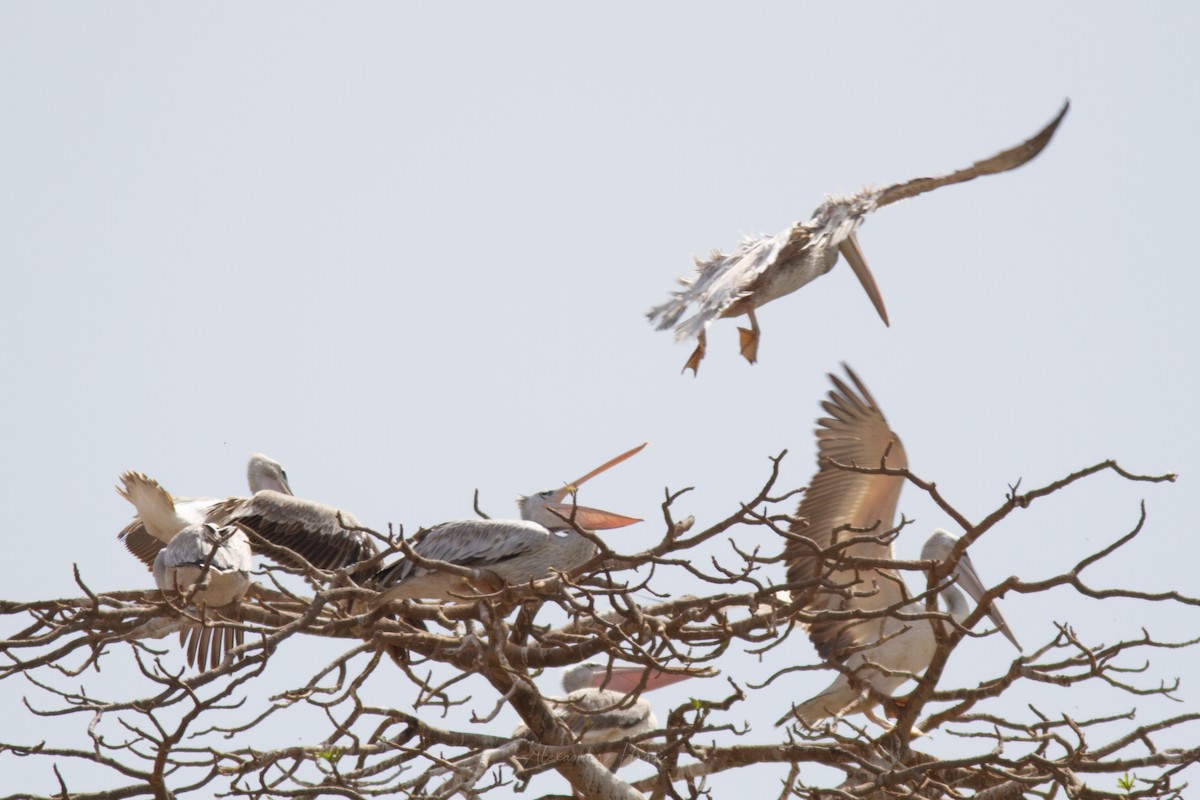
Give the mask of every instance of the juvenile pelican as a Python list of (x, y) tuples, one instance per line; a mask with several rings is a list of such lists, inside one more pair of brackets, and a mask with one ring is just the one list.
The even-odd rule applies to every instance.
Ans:
[[(487, 570), (508, 585), (518, 585), (549, 576), (552, 570), (568, 571), (590, 560), (597, 551), (593, 543), (575, 531), (570, 520), (585, 530), (602, 530), (627, 526), (642, 520), (595, 509), (562, 502), (588, 480), (631, 457), (645, 447), (645, 443), (616, 457), (562, 488), (518, 498), (522, 520), (477, 519), (452, 521), (436, 526), (413, 547), (422, 558)], [(399, 599), (414, 598), (450, 600), (469, 597), (473, 591), (470, 582), (461, 576), (420, 567), (405, 559), (383, 569), (375, 576), (374, 585), (381, 593), (375, 601), (375, 607)]]
[[(658, 722), (650, 702), (643, 697), (630, 700), (629, 695), (636, 690), (647, 670), (640, 666), (614, 666), (610, 668), (603, 664), (583, 663), (564, 671), (562, 682), (566, 695), (561, 698), (546, 698), (556, 709), (555, 714), (568, 728), (577, 742), (584, 744), (612, 742), (638, 736), (658, 728)], [(682, 673), (649, 672), (643, 691), (649, 691), (678, 682), (702, 673), (690, 670)], [(633, 754), (605, 753), (595, 756), (611, 772), (633, 760)], [(516, 739), (530, 736), (529, 729), (522, 724), (513, 732)]]
[[(253, 567), (251, 548), (245, 532), (234, 526), (220, 527), (211, 523), (199, 523), (187, 526), (173, 537), (167, 545), (158, 552), (153, 567), (153, 574), (160, 591), (188, 595), (201, 614), (207, 609), (236, 608), (251, 584), (250, 573)], [(180, 632), (181, 645), (187, 640), (187, 661), (203, 670), (211, 652), (211, 669), (219, 666), (225, 653), (243, 642), (242, 630), (232, 626), (196, 626)]]
[[(1067, 102), (1057, 116), (1041, 131), (1023, 143), (950, 174), (911, 180), (843, 197), (829, 196), (814, 212), (811, 220), (801, 221), (775, 236), (748, 237), (729, 255), (714, 250), (707, 261), (697, 260), (694, 274), (679, 279), (684, 288), (675, 291), (670, 300), (650, 310), (647, 315), (659, 331), (674, 326), (677, 341), (695, 337), (698, 345), (684, 366), (696, 373), (706, 350), (706, 328), (717, 319), (748, 315), (751, 328), (739, 328), (741, 354), (751, 363), (755, 363), (760, 335), (755, 310), (766, 303), (795, 291), (834, 268), (839, 252), (846, 258), (885, 324), (889, 324), (884, 302), (857, 241), (855, 231), (868, 214), (889, 204), (945, 186), (1011, 170), (1032, 160), (1049, 142), (1070, 106)], [(694, 314), (680, 322), (681, 317), (693, 303), (697, 308)]]
[[(809, 538), (822, 551), (849, 537), (869, 539), (886, 535), (892, 528), (903, 480), (902, 476), (868, 475), (839, 469), (828, 462), (878, 468), (886, 457), (887, 468), (907, 468), (905, 449), (862, 382), (847, 366), (846, 371), (855, 388), (830, 374), (834, 386), (823, 406), (830, 417), (819, 420), (817, 432), (820, 468), (807, 488), (790, 533)], [(845, 668), (853, 677), (842, 672), (825, 691), (797, 705), (776, 724), (798, 719), (811, 726), (828, 717), (860, 712), (878, 722), (873, 710), (879, 702), (870, 691), (890, 697), (901, 684), (925, 670), (937, 650), (931, 619), (903, 619), (889, 615), (860, 620), (832, 619), (809, 625), (808, 633), (820, 656)], [(802, 584), (792, 595), (805, 598), (804, 610), (808, 613), (857, 611), (865, 613), (895, 609), (894, 613), (918, 615), (926, 613), (925, 601), (911, 601), (897, 570), (843, 564), (842, 558), (893, 560), (892, 544), (871, 540), (857, 542), (822, 559), (801, 541), (791, 540), (784, 550), (788, 582)], [(953, 571), (958, 585), (978, 601), (986, 590), (965, 553)], [(938, 529), (923, 546), (922, 560), (943, 560), (958, 539)], [(939, 593), (954, 620), (961, 622), (973, 611), (959, 590), (951, 585)], [(993, 601), (987, 613), (994, 624), (1015, 646), (1020, 647)]]
[[(223, 569), (240, 570), (254, 548), (245, 533), (229, 525), (251, 530), (273, 546), (284, 547), (319, 569), (334, 570), (374, 556), (377, 547), (353, 515), (323, 504), (294, 497), (281, 464), (261, 454), (253, 454), (248, 462), (248, 481), (254, 496), (247, 498), (177, 498), (143, 473), (123, 472), (117, 492), (138, 509), (135, 518), (118, 535), (129, 550), (155, 572), (156, 581), (162, 589), (165, 576), (188, 564), (199, 551), (206, 553), (215, 546)], [(203, 628), (193, 628), (188, 646), (188, 663), (204, 667), (204, 652), (211, 652), (214, 667), (234, 639), (227, 629), (223, 640)], [(288, 566), (300, 566), (300, 559), (262, 547), (263, 555)], [(209, 588), (196, 602), (215, 608), (224, 589)], [(229, 585), (234, 579), (213, 567), (210, 582), (221, 576), (221, 586)], [(221, 544), (205, 530), (221, 528)], [(225, 537), (224, 531), (237, 531)], [(189, 632), (182, 631), (181, 641)]]

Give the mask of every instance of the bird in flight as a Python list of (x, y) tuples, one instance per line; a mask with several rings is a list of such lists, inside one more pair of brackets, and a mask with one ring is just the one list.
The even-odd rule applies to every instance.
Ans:
[[(761, 235), (744, 239), (731, 254), (713, 251), (707, 260), (697, 259), (694, 274), (680, 278), (681, 288), (673, 292), (671, 299), (646, 313), (658, 331), (674, 327), (676, 340), (696, 338), (698, 344), (683, 368), (696, 374), (706, 351), (706, 330), (717, 319), (747, 315), (751, 328), (739, 328), (741, 354), (752, 364), (756, 362), (760, 333), (755, 311), (764, 304), (795, 291), (831, 270), (841, 253), (846, 258), (885, 324), (890, 324), (883, 300), (855, 235), (866, 215), (883, 207), (938, 188), (1014, 169), (1035, 158), (1047, 146), (1070, 107), (1067, 101), (1056, 117), (1037, 134), (1016, 146), (954, 172), (934, 177), (917, 178), (879, 188), (868, 188), (850, 196), (828, 196), (809, 218), (774, 236)], [(686, 318), (682, 316), (693, 306), (696, 310)]]

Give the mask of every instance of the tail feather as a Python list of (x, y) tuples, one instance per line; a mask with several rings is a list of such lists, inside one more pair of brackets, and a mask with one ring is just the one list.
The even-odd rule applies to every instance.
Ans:
[(186, 657), (188, 665), (202, 671), (215, 669), (220, 666), (226, 654), (244, 643), (244, 631), (235, 626), (225, 625), (196, 625), (180, 633), (180, 640), (183, 645), (186, 639)]

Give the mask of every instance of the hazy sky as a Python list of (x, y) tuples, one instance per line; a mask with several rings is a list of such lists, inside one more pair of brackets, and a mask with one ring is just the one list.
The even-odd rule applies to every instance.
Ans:
[[(111, 489), (122, 469), (144, 470), (181, 495), (242, 493), (246, 456), (260, 450), (283, 461), (299, 494), (349, 508), (368, 525), (417, 527), (470, 515), (473, 489), (491, 515), (515, 515), (514, 495), (552, 486), (643, 440), (651, 447), (589, 488), (585, 502), (655, 521), (664, 488), (697, 487), (678, 508), (710, 523), (752, 496), (785, 447), (784, 484), (802, 486), (814, 470), (813, 428), (829, 372), (844, 360), (858, 371), (905, 442), (913, 468), (976, 520), (1001, 503), (1009, 483), (1032, 487), (1109, 457), (1138, 472), (1180, 472), (1176, 485), (1130, 484), (1102, 475), (1017, 515), (971, 549), (984, 580), (1051, 576), (1132, 527), (1145, 497), (1149, 528), (1135, 545), (1088, 576), (1096, 584), (1196, 592), (1192, 479), (1200, 470), (1194, 419), (1200, 358), (1194, 311), (1200, 280), (1188, 237), (1199, 215), (1198, 13), (1192, 5), (1060, 4), (565, 4), (4, 4), (0, 9), (0, 262), (4, 270), (0, 465), (11, 547), (3, 598), (75, 595), (72, 563), (97, 590), (151, 587), (151, 576), (114, 539), (132, 511)], [(698, 379), (678, 374), (689, 350), (644, 321), (697, 256), (806, 217), (825, 195), (957, 168), (1019, 142), (1043, 126), (1069, 96), (1073, 108), (1049, 148), (1025, 168), (885, 208), (859, 231), (893, 321), (885, 328), (846, 266), (762, 310), (760, 364), (740, 360), (734, 322), (716, 323)], [(1001, 608), (1027, 649), (1045, 642), (1065, 620), (1092, 644), (1148, 629), (1164, 639), (1195, 635), (1197, 615), (1123, 603), (1085, 603), (1064, 591), (1047, 600), (1009, 595)], [(754, 725), (743, 741), (773, 741), (782, 692), (801, 701), (833, 678), (805, 672), (735, 707), (727, 721)], [(1194, 652), (1157, 654), (1143, 683), (1183, 676), (1182, 705), (1139, 700), (1139, 722), (1200, 707)], [(1052, 714), (1127, 710), (1131, 697), (1018, 687), (1013, 699)], [(724, 673), (745, 681), (815, 656), (799, 636), (764, 660), (731, 654)], [(900, 509), (917, 522), (896, 548), (914, 558), (928, 530), (951, 522), (909, 487)], [(0, 687), (0, 740), (57, 735), (26, 720), (16, 682)], [(962, 681), (1016, 652), (997, 637), (964, 645), (949, 672)], [(7, 787), (48, 793), (58, 786), (48, 763), (0, 757)], [(690, 695), (724, 697), (726, 684), (691, 681), (658, 694), (660, 714)], [(636, 550), (662, 526), (652, 521), (611, 536), (618, 549)], [(764, 766), (736, 783), (775, 792), (786, 769)], [(780, 547), (758, 529), (733, 533), (741, 546)], [(291, 660), (311, 645), (291, 642), (276, 657)], [(398, 708), (413, 702), (408, 686), (392, 686)], [(938, 733), (931, 753), (964, 746)], [(701, 588), (681, 579), (658, 588), (683, 593)], [(516, 722), (510, 713), (485, 728), (501, 734)], [(284, 743), (311, 743), (292, 729)]]

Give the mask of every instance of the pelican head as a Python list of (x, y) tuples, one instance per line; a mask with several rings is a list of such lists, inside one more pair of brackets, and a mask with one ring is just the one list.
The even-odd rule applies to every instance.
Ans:
[(569, 495), (573, 499), (578, 487), (590, 479), (626, 460), (642, 450), (647, 445), (644, 443), (612, 459), (559, 489), (543, 491), (533, 495), (519, 497), (517, 503), (522, 518), (542, 525), (550, 530), (560, 530), (572, 527), (568, 521), (572, 519), (579, 527), (590, 530), (601, 530), (623, 527), (641, 521), (637, 518), (631, 518), (609, 512), (577, 505), (572, 502), (564, 502)]
[[(975, 570), (972, 561), (964, 551), (953, 572), (957, 585), (963, 589), (978, 603), (987, 590)], [(921, 560), (945, 560), (953, 550), (959, 539), (946, 531), (939, 529), (934, 532), (923, 546)], [(968, 616), (971, 611), (962, 600), (961, 594), (950, 587), (942, 593), (952, 616), (960, 622)], [(996, 605), (996, 601), (992, 600), (987, 611), (988, 616), (1006, 638), (1020, 651), (1022, 648), (1009, 628)]]
[(274, 491), (289, 495), (293, 494), (288, 482), (287, 475), (281, 464), (268, 456), (257, 453), (250, 456), (247, 473), (249, 485), (253, 493), (266, 490)]

